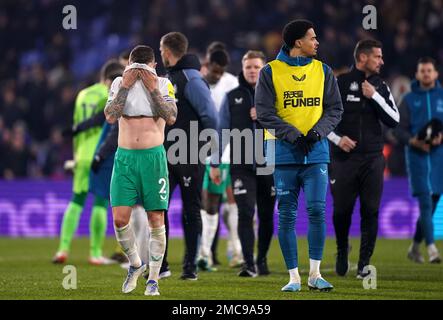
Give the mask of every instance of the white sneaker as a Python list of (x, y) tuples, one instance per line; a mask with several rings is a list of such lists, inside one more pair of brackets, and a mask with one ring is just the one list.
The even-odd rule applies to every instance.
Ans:
[(433, 264), (440, 264), (441, 262), (441, 258), (439, 252), (433, 252), (433, 253), (429, 255), (429, 262)]
[(142, 263), (142, 265), (141, 266), (137, 268), (130, 266), (128, 270), (128, 274), (124, 283), (123, 282), (122, 291), (124, 293), (129, 293), (133, 291), (136, 288), (137, 284), (137, 280), (139, 276), (143, 274), (143, 273), (146, 269), (146, 264)]
[(97, 266), (102, 265), (109, 265), (116, 264), (117, 262), (108, 258), (101, 256), (103, 257), (90, 257), (88, 261), (89, 263), (89, 264)]
[(166, 270), (166, 271), (160, 273), (159, 275), (159, 279), (164, 279), (170, 277), (172, 274), (170, 270)]
[(157, 282), (154, 280), (149, 280), (146, 285), (146, 289), (144, 295), (149, 296), (156, 296), (160, 295), (159, 291), (159, 287)]
[(64, 264), (66, 261), (68, 257), (68, 253), (66, 252), (57, 252), (53, 258), (52, 259), (52, 263), (57, 264)]

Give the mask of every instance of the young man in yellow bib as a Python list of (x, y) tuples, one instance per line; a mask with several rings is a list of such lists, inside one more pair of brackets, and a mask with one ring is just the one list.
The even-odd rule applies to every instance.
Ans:
[[(298, 259), (295, 226), (300, 188), (304, 191), (309, 219), (309, 228), (308, 235), (310, 266), (308, 286), (312, 290), (331, 291), (333, 286), (321, 276), (320, 269), (326, 233), (325, 216), (325, 207), (328, 177), (329, 149), (327, 135), (334, 129), (341, 119), (343, 108), (336, 80), (330, 67), (315, 59), (319, 45), (312, 23), (306, 20), (295, 20), (286, 25), (283, 31), (283, 39), (285, 43), (276, 60), (270, 62), (261, 71), (255, 94), (258, 120), (264, 128), (270, 130), (275, 136), (268, 132), (265, 136), (267, 143), (267, 155), (268, 165), (275, 165), (274, 180), (277, 193), (279, 216), (279, 229), (278, 234), (281, 248), (290, 276), (289, 282), (281, 291), (294, 292), (301, 290), (301, 281), (298, 271)], [(275, 161), (270, 162), (273, 153)], [(274, 143), (268, 143), (272, 138)]]

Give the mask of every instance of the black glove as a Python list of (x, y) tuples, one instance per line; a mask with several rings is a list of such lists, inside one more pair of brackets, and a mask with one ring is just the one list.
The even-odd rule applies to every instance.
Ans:
[(103, 160), (99, 155), (95, 155), (93, 160), (91, 164), (91, 170), (96, 173), (97, 173), (103, 161)]
[(418, 132), (417, 136), (418, 140), (422, 140), (429, 144), (431, 144), (432, 140), (436, 137), (442, 132), (443, 132), (443, 122), (438, 119), (432, 119)]
[(305, 138), (306, 139), (308, 143), (312, 143), (312, 145), (313, 145), (321, 140), (321, 138), (320, 134), (316, 131), (311, 129), (307, 134)]
[(72, 137), (78, 134), (79, 132), (77, 126), (78, 125), (73, 125), (72, 127), (63, 129), (62, 132), (62, 136), (66, 138)]
[(297, 138), (296, 142), (299, 147), (304, 153), (305, 157), (306, 156), (312, 151), (315, 144), (316, 143), (321, 140), (321, 137), (316, 130), (310, 130), (307, 134), (306, 136), (302, 135)]
[(297, 146), (304, 154), (306, 156), (312, 151), (313, 145), (314, 144), (309, 143), (304, 135), (300, 135), (296, 140), (296, 144)]

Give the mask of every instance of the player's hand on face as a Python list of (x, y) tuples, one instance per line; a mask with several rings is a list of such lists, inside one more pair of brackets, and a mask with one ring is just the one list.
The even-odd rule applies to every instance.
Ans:
[(210, 167), (210, 179), (215, 183), (213, 184), (220, 185), (221, 183), (221, 173), (219, 168)]
[(124, 72), (122, 79), (122, 83), (121, 86), (128, 89), (132, 87), (136, 81), (140, 78), (139, 71), (140, 70), (134, 69), (129, 69), (128, 71)]
[(147, 70), (142, 69), (141, 71), (140, 69), (140, 76), (143, 83), (149, 92), (153, 92), (154, 90), (158, 89), (159, 85), (158, 84), (158, 79), (157, 75), (156, 75), (151, 72), (150, 72)]
[(255, 121), (257, 120), (257, 115), (256, 108), (254, 107), (250, 109), (250, 115), (252, 120)]
[(356, 147), (357, 143), (357, 141), (355, 141), (346, 136), (343, 136), (340, 140), (338, 146), (344, 151), (348, 153)]
[(376, 91), (374, 86), (370, 84), (366, 79), (362, 84), (362, 92), (365, 97), (369, 99), (371, 99), (375, 92)]

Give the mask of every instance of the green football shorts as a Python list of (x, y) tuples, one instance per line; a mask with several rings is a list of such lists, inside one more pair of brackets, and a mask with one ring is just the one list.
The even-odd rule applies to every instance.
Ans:
[(163, 145), (148, 149), (132, 150), (118, 148), (115, 157), (110, 189), (111, 207), (126, 206), (134, 206), (140, 198), (141, 203), (146, 211), (163, 211), (168, 209), (169, 193), (169, 185), (166, 153)]
[(231, 185), (230, 165), (228, 164), (223, 163), (219, 166), (221, 178), (221, 183), (220, 185), (216, 185), (215, 183), (211, 181), (210, 176), (210, 168), (211, 168), (209, 164), (206, 164), (206, 168), (204, 178), (203, 185), (203, 189), (208, 191), (208, 193), (220, 195), (224, 194), (227, 187)]

